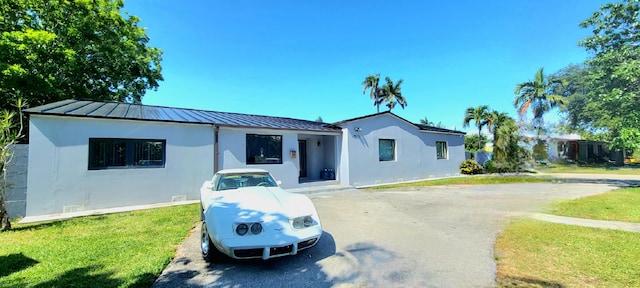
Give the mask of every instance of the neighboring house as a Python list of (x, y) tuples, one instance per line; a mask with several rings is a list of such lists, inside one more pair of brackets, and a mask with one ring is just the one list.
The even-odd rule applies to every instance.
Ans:
[(459, 165), (464, 159), (464, 132), (414, 124), (389, 112), (380, 113), (330, 124), (289, 118), (95, 101), (66, 100), (24, 110), (30, 117), (26, 216), (31, 216), (107, 208), (198, 199), (200, 184), (221, 169), (249, 167), (268, 169), (287, 188), (335, 184), (359, 186), (455, 175), (459, 174)]
[(600, 141), (584, 140), (583, 141), (579, 135), (572, 134), (572, 135), (555, 136), (547, 139), (547, 149), (550, 160), (568, 160), (585, 163), (606, 162), (615, 158), (615, 155), (609, 150), (608, 143)]

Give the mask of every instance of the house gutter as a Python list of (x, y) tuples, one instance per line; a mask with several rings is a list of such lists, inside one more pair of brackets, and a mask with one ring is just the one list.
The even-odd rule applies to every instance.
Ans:
[(214, 166), (213, 164), (214, 173), (218, 172), (219, 170), (219, 140), (218, 142), (219, 136), (219, 126), (218, 126), (214, 124), (213, 126), (214, 128)]

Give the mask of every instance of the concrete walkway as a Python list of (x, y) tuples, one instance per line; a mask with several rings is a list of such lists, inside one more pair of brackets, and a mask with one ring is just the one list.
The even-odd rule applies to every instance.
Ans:
[(561, 216), (539, 213), (533, 213), (526, 215), (530, 218), (537, 220), (549, 222), (554, 223), (572, 225), (595, 228), (617, 230), (633, 232), (640, 232), (640, 223), (636, 223), (616, 221), (612, 221), (598, 220), (578, 218)]

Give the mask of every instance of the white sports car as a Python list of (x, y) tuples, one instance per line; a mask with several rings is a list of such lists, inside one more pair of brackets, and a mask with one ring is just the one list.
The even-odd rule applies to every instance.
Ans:
[(299, 251), (313, 246), (317, 243), (323, 232), (317, 211), (309, 198), (304, 195), (287, 192), (280, 188), (269, 172), (259, 169), (230, 169), (217, 172), (211, 181), (205, 181), (200, 190), (202, 211), (201, 242), (202, 256), (209, 262), (214, 261), (220, 252), (237, 259), (260, 258), (265, 259), (288, 255), (295, 255)]

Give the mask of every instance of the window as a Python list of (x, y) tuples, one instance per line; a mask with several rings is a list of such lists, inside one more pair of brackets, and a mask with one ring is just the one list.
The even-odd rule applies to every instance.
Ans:
[(268, 135), (246, 134), (246, 164), (282, 164), (282, 135)]
[(448, 151), (447, 142), (441, 141), (436, 141), (437, 159), (448, 159)]
[(89, 138), (89, 162), (88, 166), (89, 170), (111, 169), (124, 168), (163, 168), (165, 165), (166, 140), (134, 139), (100, 138)]
[(394, 161), (395, 159), (395, 140), (389, 139), (379, 139), (379, 161)]

